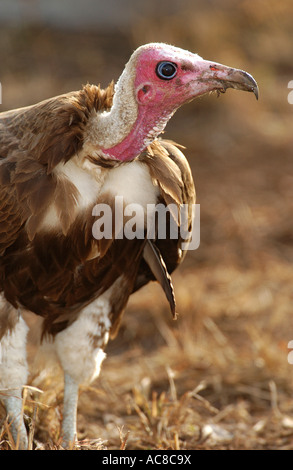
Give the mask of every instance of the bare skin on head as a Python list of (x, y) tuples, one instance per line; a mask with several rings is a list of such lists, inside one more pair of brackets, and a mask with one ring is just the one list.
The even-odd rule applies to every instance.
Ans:
[(245, 72), (205, 60), (199, 56), (175, 47), (156, 43), (143, 46), (136, 50), (127, 64), (124, 71), (116, 85), (113, 106), (109, 112), (105, 113), (95, 122), (97, 133), (89, 138), (96, 138), (98, 145), (102, 147), (103, 153), (113, 158), (125, 160), (130, 160), (134, 158), (163, 131), (168, 121), (177, 109), (185, 103), (201, 95), (213, 90), (224, 92), (228, 87), (254, 92), (258, 97), (258, 89), (255, 80)]

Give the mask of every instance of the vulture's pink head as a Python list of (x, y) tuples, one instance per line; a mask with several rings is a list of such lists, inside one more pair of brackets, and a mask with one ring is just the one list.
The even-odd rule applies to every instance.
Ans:
[(161, 43), (152, 43), (140, 47), (132, 55), (116, 85), (113, 109), (121, 121), (126, 133), (114, 146), (105, 146), (102, 151), (114, 158), (122, 160), (130, 160), (134, 158), (152, 141), (162, 132), (168, 120), (181, 105), (199, 96), (211, 91), (225, 92), (228, 87), (253, 92), (258, 98), (258, 87), (252, 76), (241, 70), (235, 69), (213, 62), (204, 60), (198, 55), (182, 49)]

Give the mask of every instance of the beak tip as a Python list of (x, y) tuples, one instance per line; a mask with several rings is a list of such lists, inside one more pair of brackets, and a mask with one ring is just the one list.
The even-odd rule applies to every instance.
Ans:
[(255, 86), (252, 91), (253, 91), (254, 94), (257, 101), (259, 98), (259, 91), (258, 86)]

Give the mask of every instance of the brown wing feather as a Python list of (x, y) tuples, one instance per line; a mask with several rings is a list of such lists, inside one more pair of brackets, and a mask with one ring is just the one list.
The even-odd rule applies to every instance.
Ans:
[(25, 218), (24, 214), (20, 212), (16, 200), (15, 194), (11, 194), (6, 186), (0, 188), (0, 255), (4, 253), (7, 247), (11, 245), (16, 239), (18, 235), (18, 232), (22, 225)]
[[(70, 324), (77, 316), (80, 309), (117, 282), (117, 289), (112, 298), (112, 333), (117, 329), (129, 295), (154, 277), (150, 264), (158, 278), (163, 275), (163, 283), (173, 309), (172, 285), (168, 275), (181, 261), (180, 240), (156, 240), (154, 249), (157, 256), (146, 256), (148, 263), (142, 258), (145, 240), (111, 240), (99, 245), (90, 234), (93, 221), (90, 209), (74, 221), (63, 218), (64, 232), (57, 237), (49, 233), (45, 236), (36, 233), (36, 228), (48, 203), (59, 193), (66, 193), (63, 206), (59, 206), (60, 214), (68, 211), (74, 199), (74, 188), (69, 184), (65, 187), (59, 186), (51, 170), (62, 161), (67, 162), (82, 145), (86, 122), (92, 110), (105, 109), (111, 105), (113, 90), (111, 86), (105, 93), (96, 87), (88, 86), (81, 91), (55, 98), (31, 107), (0, 115), (0, 235), (0, 283), (7, 299), (16, 307), (20, 304), (44, 318), (44, 333), (56, 334)], [(181, 152), (171, 143), (164, 141), (156, 142), (138, 158), (148, 167), (154, 185), (160, 187), (160, 200), (165, 204), (174, 203), (178, 206), (183, 203), (193, 204), (194, 200), (194, 189), (188, 164)], [(92, 252), (98, 249), (102, 255), (91, 259)]]
[[(148, 165), (154, 183), (160, 187), (160, 195), (161, 201), (166, 205), (175, 203), (178, 207), (182, 204), (188, 205), (188, 229), (191, 233), (192, 225), (192, 207), (195, 202), (195, 191), (194, 184), (190, 168), (187, 160), (183, 154), (173, 142), (165, 140), (158, 140), (153, 143), (151, 147), (151, 151), (148, 150), (139, 157)], [(166, 239), (155, 239), (155, 245), (163, 259), (168, 272), (171, 273), (183, 260), (186, 253), (181, 249), (182, 240), (179, 233), (178, 239), (172, 239), (167, 236)], [(135, 291), (154, 278), (150, 268), (143, 258), (141, 262), (134, 288)], [(169, 225), (171, 215), (167, 214), (167, 225)]]
[(82, 90), (55, 97), (32, 106), (6, 112), (0, 114), (0, 249), (0, 254), (16, 240), (19, 232), (25, 223), (30, 240), (34, 238), (37, 228), (41, 222), (46, 209), (53, 200), (59, 203), (59, 216), (62, 212), (61, 222), (64, 233), (72, 222), (70, 207), (76, 203), (76, 189), (68, 180), (65, 187), (61, 180), (57, 182), (52, 172), (55, 166), (62, 161), (66, 162), (82, 147), (86, 123), (93, 111), (104, 110), (111, 108), (113, 93), (113, 83), (105, 91), (93, 85), (87, 85)]
[(105, 91), (94, 85), (86, 85), (82, 90), (58, 96), (28, 107), (10, 111), (0, 114), (0, 153), (2, 157), (10, 157), (14, 150), (23, 152), (25, 159), (29, 156), (46, 166), (47, 173), (51, 172), (58, 163), (68, 161), (83, 145), (85, 128), (92, 111), (106, 110), (111, 107), (113, 95), (113, 83)]
[(173, 286), (171, 277), (168, 272), (164, 261), (161, 254), (155, 244), (150, 240), (146, 240), (143, 252), (143, 257), (155, 278), (159, 282), (163, 289), (170, 306), (171, 312), (174, 319), (177, 317), (176, 310), (176, 304)]

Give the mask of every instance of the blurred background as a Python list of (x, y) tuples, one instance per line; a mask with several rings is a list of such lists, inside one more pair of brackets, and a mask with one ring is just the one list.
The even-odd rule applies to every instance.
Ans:
[[(219, 98), (215, 95), (205, 96), (180, 109), (167, 126), (165, 136), (185, 146), (196, 184), (198, 202), (201, 206), (201, 243), (197, 251), (189, 252), (184, 263), (173, 276), (180, 319), (173, 323), (163, 294), (156, 284), (149, 285), (131, 298), (119, 335), (108, 347), (100, 378), (92, 386), (81, 389), (78, 417), (79, 439), (101, 438), (103, 442), (84, 441), (83, 447), (105, 446), (109, 449), (125, 448), (132, 449), (293, 449), (293, 366), (288, 363), (288, 342), (293, 339), (293, 154), (293, 105), (288, 102), (288, 84), (293, 78), (293, 4), (291, 0), (178, 0), (122, 0), (82, 0), (0, 0), (0, 81), (2, 85), (2, 110), (28, 105), (58, 94), (77, 89), (88, 82), (106, 86), (112, 79), (117, 80), (132, 51), (142, 43), (163, 41), (196, 52), (204, 58), (246, 70), (258, 81), (260, 92), (259, 102), (251, 94), (230, 90)], [(35, 420), (35, 438), (46, 446), (54, 446), (59, 439), (62, 396), (62, 383), (56, 381), (56, 375), (50, 378), (38, 375), (30, 382), (44, 390)], [(32, 415), (33, 405), (28, 401), (27, 414)]]

